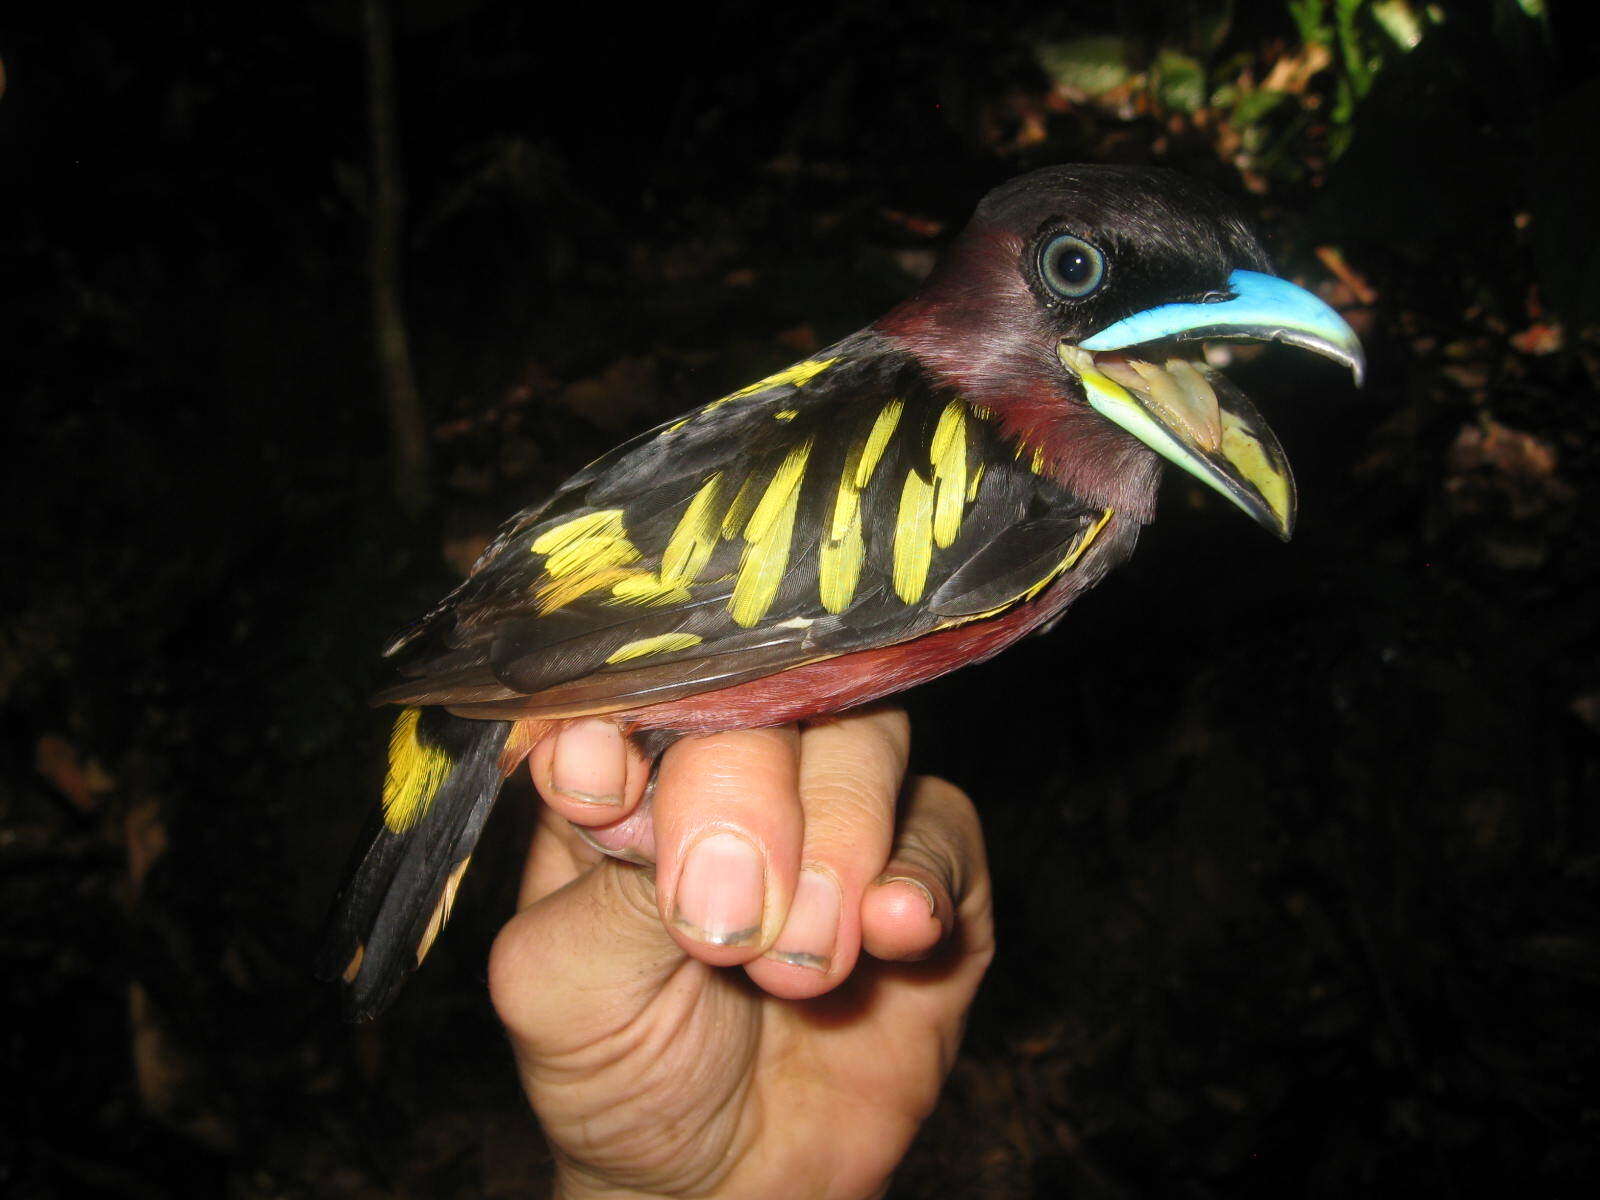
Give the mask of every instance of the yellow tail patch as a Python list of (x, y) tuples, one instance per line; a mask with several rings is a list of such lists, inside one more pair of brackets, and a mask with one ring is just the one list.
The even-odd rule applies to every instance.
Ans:
[(441, 748), (423, 745), (416, 736), (421, 709), (406, 708), (399, 716), (391, 733), (388, 767), (382, 799), (385, 826), (394, 834), (403, 834), (412, 828), (427, 811), (454, 764), (454, 760)]
[(469, 854), (455, 866), (448, 877), (443, 891), (416, 950), (416, 963), (420, 966), (428, 953), (438, 934), (447, 922), (461, 881), (471, 861)]

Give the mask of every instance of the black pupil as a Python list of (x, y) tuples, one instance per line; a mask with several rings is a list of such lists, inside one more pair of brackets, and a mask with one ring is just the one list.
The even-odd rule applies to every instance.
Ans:
[(1080, 247), (1068, 247), (1061, 252), (1057, 259), (1057, 271), (1061, 279), (1068, 284), (1080, 284), (1088, 278), (1092, 270), (1092, 264), (1088, 255)]

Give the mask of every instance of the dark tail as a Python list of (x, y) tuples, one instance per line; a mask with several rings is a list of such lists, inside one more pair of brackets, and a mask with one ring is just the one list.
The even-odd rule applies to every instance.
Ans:
[(363, 845), (334, 904), (317, 962), (318, 976), (345, 981), (345, 1008), (351, 1020), (366, 1020), (385, 1009), (427, 952), (448, 917), (455, 892), (504, 780), (502, 758), (513, 722), (459, 719), (438, 708), (408, 708), (402, 712), (393, 729), (382, 804), (369, 822)]

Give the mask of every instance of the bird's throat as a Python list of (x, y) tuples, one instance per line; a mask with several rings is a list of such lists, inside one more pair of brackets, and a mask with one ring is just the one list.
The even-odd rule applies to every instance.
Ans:
[(1145, 524), (1153, 518), (1161, 459), (1139, 440), (1100, 416), (1087, 405), (1081, 383), (1064, 368), (1057, 354), (1058, 338), (1040, 316), (1037, 301), (1013, 266), (1020, 248), (1012, 236), (998, 231), (971, 231), (949, 261), (913, 296), (878, 321), (872, 328), (895, 348), (915, 356), (936, 386), (956, 391), (971, 404), (993, 414), (1003, 433), (1043, 472), (1086, 503), (1112, 509), (1132, 520)]

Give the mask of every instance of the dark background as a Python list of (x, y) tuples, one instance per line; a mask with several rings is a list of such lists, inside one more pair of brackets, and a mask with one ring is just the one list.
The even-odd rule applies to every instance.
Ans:
[(1600, 786), (1600, 374), (1596, 46), (1532, 0), (1424, 5), (1384, 0), (653, 7), (637, 17), (481, 0), (421, 0), (399, 6), (397, 111), (409, 204), (403, 247), (407, 318), (429, 438), (431, 504), (397, 492), (367, 307), (368, 131), (360, 5), (294, 0), (258, 6), (124, 5), (93, 18), (12, 4), (0, 30), (0, 399), (6, 420), (0, 572), (0, 1191), (19, 1196), (519, 1195), (537, 1191), (547, 1166), (483, 992), (485, 948), (509, 908), (528, 795), (502, 805), (447, 935), (388, 1017), (352, 1031), (308, 970), (318, 924), (379, 777), (387, 719), (365, 707), (384, 637), (446, 589), (499, 519), (626, 434), (731, 389), (865, 323), (905, 294), (986, 188), (1028, 167), (1063, 161), (1165, 162), (1213, 180), (1261, 220), (1286, 273), (1317, 288), (1363, 332), (1372, 366), (1364, 392), (1307, 356), (1268, 350), (1230, 371), (1272, 418), (1301, 481), (1302, 526), (1286, 548), (1179, 478), (1136, 556), (1048, 637), (912, 695), (919, 767), (956, 778), (983, 810), (997, 879), (1001, 948), (944, 1103), (905, 1166), (897, 1194), (979, 1196), (1578, 1195), (1598, 1179)]

